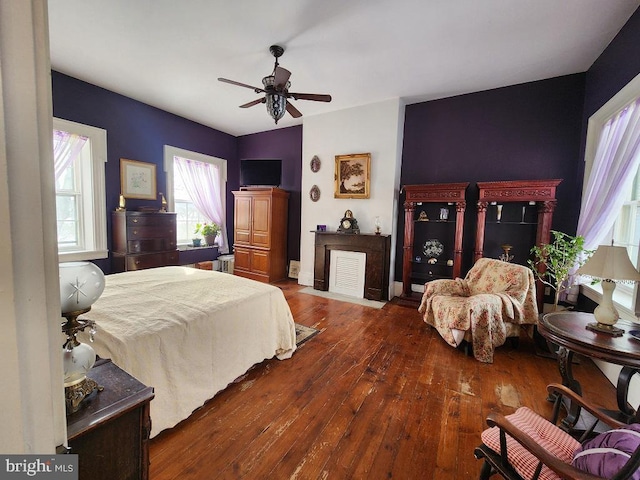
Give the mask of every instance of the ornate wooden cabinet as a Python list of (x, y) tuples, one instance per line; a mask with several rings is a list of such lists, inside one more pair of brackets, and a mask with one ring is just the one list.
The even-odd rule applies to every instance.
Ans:
[(167, 212), (123, 211), (125, 212), (112, 212), (113, 246), (112, 269), (116, 272), (135, 270), (179, 264), (179, 253), (177, 249), (176, 230), (176, 214)]
[(94, 392), (84, 400), (79, 411), (67, 416), (67, 428), (70, 453), (79, 454), (79, 479), (106, 480), (148, 480), (149, 462), (149, 439), (151, 427), (149, 408), (153, 395), (153, 388), (144, 385), (119, 368), (109, 360), (100, 359), (88, 375), (105, 389), (100, 392)]
[(469, 183), (440, 184), (407, 185), (402, 188), (405, 193), (404, 211), (405, 215), (403, 254), (403, 299), (419, 302), (419, 296), (411, 291), (412, 282), (421, 283), (440, 278), (454, 278), (460, 275), (462, 264), (462, 245), (465, 207), (466, 209), (465, 193)]
[(234, 274), (252, 279), (269, 283), (286, 278), (287, 268), (287, 235), (288, 203), (289, 193), (279, 188), (269, 188), (247, 187), (234, 192)]
[[(474, 256), (474, 261), (482, 257), (504, 258), (515, 263), (526, 265), (530, 255), (530, 251), (533, 246), (549, 243), (553, 212), (556, 205), (556, 188), (560, 183), (559, 178), (549, 180), (537, 180), (478, 182), (479, 194), (477, 206), (477, 225)], [(542, 308), (544, 293), (543, 285), (538, 281), (537, 289), (538, 307)]]

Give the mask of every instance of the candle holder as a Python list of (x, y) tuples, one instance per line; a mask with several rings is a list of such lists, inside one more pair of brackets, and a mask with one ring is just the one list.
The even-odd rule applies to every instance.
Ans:
[(502, 261), (506, 262), (510, 262), (514, 257), (514, 256), (510, 254), (511, 249), (513, 248), (512, 245), (508, 244), (502, 244), (501, 247), (504, 253), (500, 255), (499, 259)]

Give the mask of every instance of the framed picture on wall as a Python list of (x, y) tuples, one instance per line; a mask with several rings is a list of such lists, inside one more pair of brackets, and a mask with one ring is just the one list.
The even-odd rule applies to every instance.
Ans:
[(334, 198), (365, 199), (370, 198), (370, 169), (371, 153), (360, 153), (362, 154), (341, 155), (335, 156), (335, 191)]
[(156, 186), (156, 164), (138, 161), (121, 158), (120, 163), (121, 191), (124, 198), (143, 199), (153, 200), (157, 199)]

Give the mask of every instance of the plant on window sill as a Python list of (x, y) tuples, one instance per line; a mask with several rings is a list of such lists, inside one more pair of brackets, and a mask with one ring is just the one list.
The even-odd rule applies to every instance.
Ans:
[[(571, 236), (562, 232), (552, 230), (553, 239), (551, 243), (532, 247), (531, 252), (534, 256), (534, 260), (527, 260), (536, 277), (544, 284), (555, 290), (553, 311), (556, 311), (561, 293), (569, 289), (573, 285), (572, 271), (582, 265), (595, 251), (584, 249), (584, 236)], [(538, 267), (543, 266), (542, 273)]]
[(215, 239), (220, 231), (220, 227), (215, 223), (197, 223), (194, 233), (199, 234), (203, 236), (207, 245), (211, 246), (215, 244)]

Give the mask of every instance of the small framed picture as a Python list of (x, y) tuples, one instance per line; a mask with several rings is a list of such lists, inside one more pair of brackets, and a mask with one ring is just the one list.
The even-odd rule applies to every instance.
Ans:
[(295, 260), (291, 260), (289, 264), (288, 277), (290, 278), (297, 279), (299, 275), (300, 266), (300, 262)]
[(334, 198), (365, 199), (370, 198), (370, 171), (371, 153), (361, 153), (363, 154), (341, 155), (335, 157), (335, 191)]
[(120, 163), (121, 191), (125, 198), (142, 199), (157, 200), (156, 185), (156, 164), (138, 161), (121, 158)]

